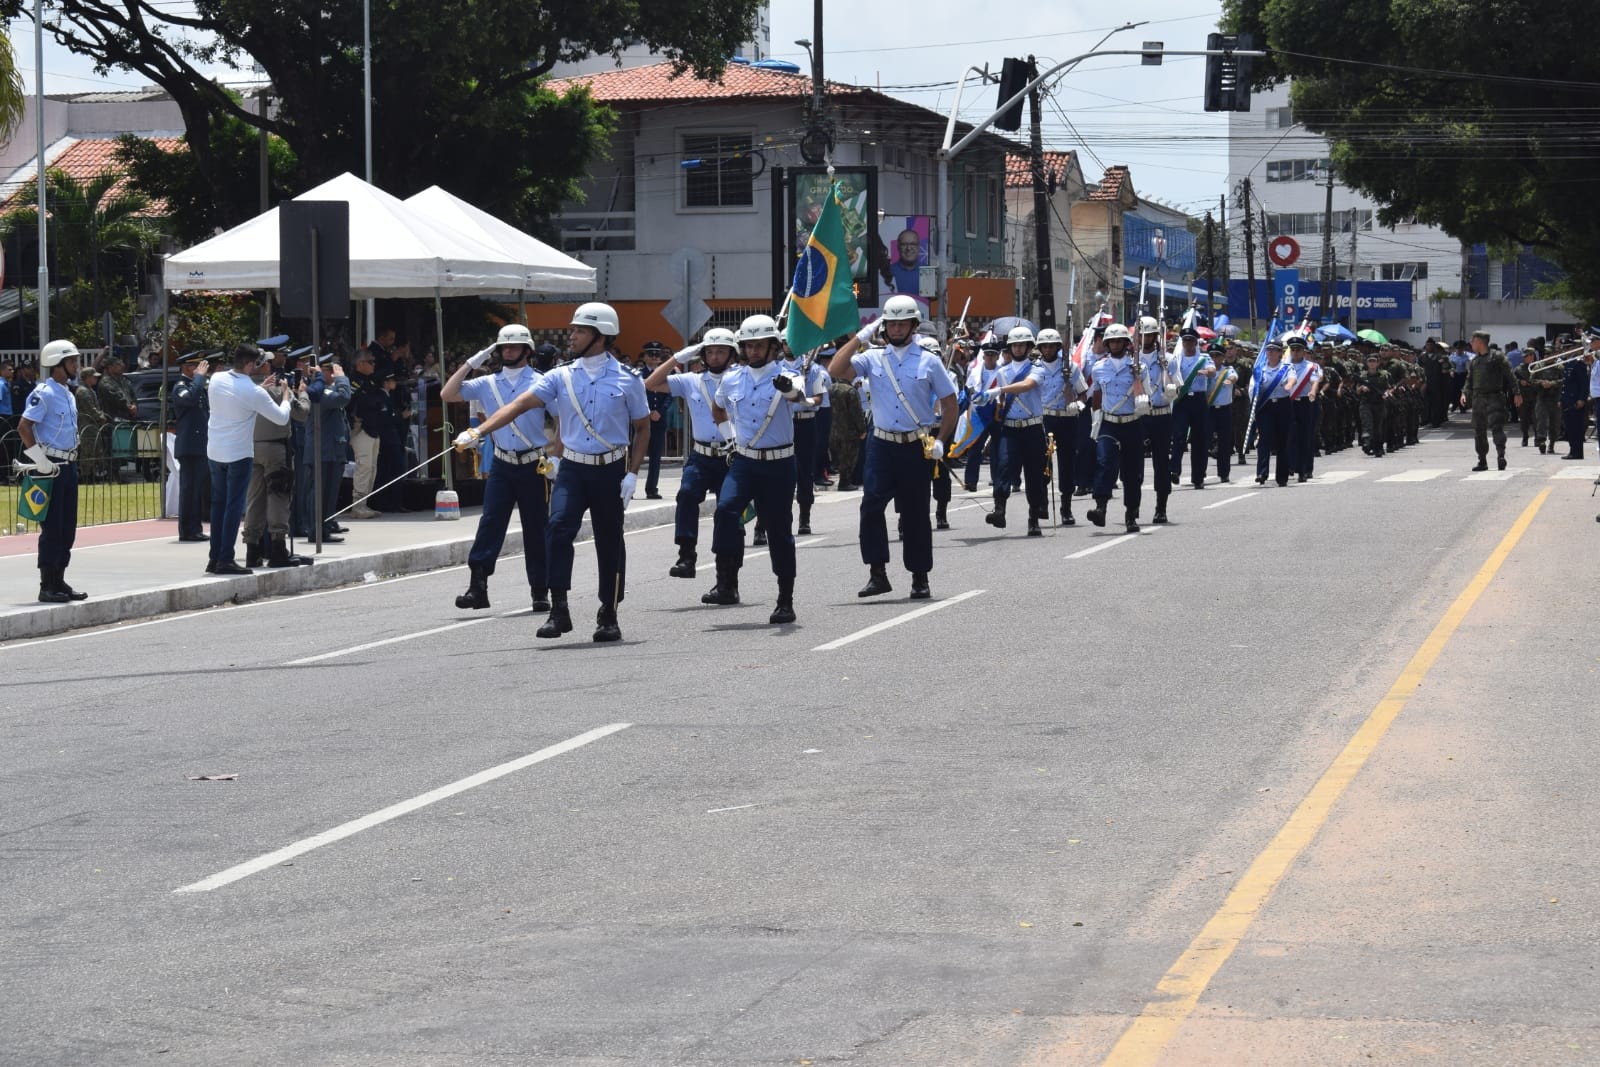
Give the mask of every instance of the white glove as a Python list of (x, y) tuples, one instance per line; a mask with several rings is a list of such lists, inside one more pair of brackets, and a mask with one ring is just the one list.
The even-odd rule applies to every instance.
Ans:
[(1076, 416), (1083, 410), (1083, 404), (1077, 401), (1073, 401), (1065, 409), (1069, 417)]
[(1178, 385), (1169, 382), (1164, 387), (1164, 393), (1168, 400), (1176, 398), (1178, 391)]
[(703, 346), (701, 343), (695, 343), (681, 350), (674, 354), (673, 359), (680, 367), (687, 367), (697, 358)]
[(945, 445), (943, 441), (939, 439), (935, 439), (932, 444), (931, 449), (931, 459), (936, 462), (942, 460), (945, 456)]
[(1151, 409), (1150, 402), (1148, 396), (1142, 395), (1135, 398), (1134, 409), (1134, 414), (1139, 416), (1148, 415)]
[(734, 443), (735, 439), (735, 429), (730, 419), (718, 424), (717, 428), (720, 435), (724, 441), (730, 444)]
[(637, 473), (630, 472), (625, 474), (621, 482), (620, 493), (624, 508), (626, 510), (634, 495), (637, 482)]
[(547, 455), (545, 460), (547, 469), (547, 478), (553, 482), (556, 478), (561, 461), (560, 456), (551, 455)]
[(474, 370), (481, 369), (493, 355), (495, 346), (491, 345), (468, 358), (467, 365)]
[(57, 464), (48, 458), (41, 444), (36, 444), (24, 451), (23, 455), (32, 461), (32, 470), (38, 477), (52, 477), (56, 475), (59, 469)]
[(470, 428), (458, 434), (453, 443), (455, 450), (463, 452), (475, 448), (483, 436), (474, 428)]
[(873, 336), (877, 330), (879, 324), (877, 319), (863, 326), (855, 336), (860, 345), (864, 347), (871, 345)]
[(990, 404), (996, 402), (1001, 394), (1000, 388), (990, 388), (983, 392), (980, 403), (985, 404)]

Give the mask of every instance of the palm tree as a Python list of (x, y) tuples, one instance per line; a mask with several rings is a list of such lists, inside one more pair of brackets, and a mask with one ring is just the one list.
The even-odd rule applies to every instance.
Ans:
[[(157, 248), (162, 233), (146, 214), (150, 208), (149, 198), (135, 189), (116, 190), (124, 175), (110, 171), (81, 182), (61, 170), (47, 171), (47, 200), (50, 222), (49, 233), (54, 247), (56, 268), (64, 281), (75, 279), (93, 280), (98, 285), (101, 260), (106, 253), (120, 252), (142, 257)], [(36, 188), (30, 185), (19, 194), (16, 208), (4, 221), (5, 233), (32, 232), (37, 227)]]
[(9, 34), (0, 34), (0, 141), (8, 140), (22, 123), (27, 96), (22, 79), (16, 65), (15, 53)]

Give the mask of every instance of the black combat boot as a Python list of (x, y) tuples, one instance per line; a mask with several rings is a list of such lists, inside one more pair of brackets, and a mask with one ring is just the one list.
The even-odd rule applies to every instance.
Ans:
[(1497, 452), (1497, 469), (1503, 471), (1507, 469), (1507, 462), (1504, 450)]
[(678, 540), (679, 550), (678, 560), (669, 568), (669, 575), (676, 578), (686, 578), (691, 579), (696, 576), (697, 553), (695, 539), (684, 538)]
[(885, 564), (871, 564), (868, 583), (857, 593), (858, 597), (863, 598), (879, 595), (892, 591), (892, 587), (886, 574)]
[(1030, 511), (1027, 532), (1027, 537), (1042, 537), (1042, 532), (1039, 523), (1039, 517)]
[(1070, 495), (1063, 496), (1063, 514), (1061, 525), (1069, 527), (1073, 526), (1077, 523), (1072, 512)]
[(1094, 526), (1103, 528), (1106, 524), (1106, 514), (1108, 499), (1095, 497), (1095, 507), (1087, 511), (1087, 517)]
[(796, 615), (793, 604), (793, 595), (795, 581), (794, 577), (780, 578), (778, 580), (778, 593), (776, 605), (769, 618), (769, 623), (775, 625), (789, 624), (796, 622)]
[(1132, 534), (1136, 534), (1140, 532), (1137, 512), (1130, 510), (1125, 513), (1125, 528), (1127, 533)]
[(314, 561), (310, 558), (289, 552), (284, 537), (273, 537), (270, 542), (265, 565), (270, 568), (280, 568), (312, 565)]
[(574, 629), (568, 606), (567, 589), (551, 589), (550, 593), (552, 604), (549, 616), (536, 632), (538, 638), (558, 638)]
[(940, 501), (936, 502), (935, 519), (935, 528), (938, 530), (947, 530), (951, 528), (947, 517), (947, 510), (948, 506), (947, 502)]
[(530, 585), (531, 597), (531, 611), (549, 611), (551, 606), (548, 589), (541, 585)]
[(1168, 521), (1166, 510), (1166, 499), (1158, 499), (1153, 518), (1153, 523), (1157, 525), (1165, 525)]
[(739, 604), (738, 578), (739, 564), (729, 555), (719, 553), (716, 557), (716, 584), (701, 597), (702, 603), (723, 606)]
[(1480, 455), (1477, 465), (1470, 469), (1474, 472), (1488, 471), (1487, 455)]
[(913, 572), (910, 595), (910, 599), (931, 599), (931, 591), (927, 572)]
[(798, 526), (796, 531), (797, 535), (809, 535), (813, 532), (810, 523), (810, 514), (809, 509), (800, 510), (799, 517)]
[(261, 568), (266, 560), (261, 539), (249, 541), (247, 546), (245, 566), (251, 568)]
[(602, 643), (620, 641), (622, 637), (616, 607), (612, 605), (602, 605), (597, 613), (595, 630), (592, 639), (595, 643)]
[(455, 606), (459, 609), (469, 609), (478, 610), (490, 608), (490, 603), (487, 593), (487, 575), (482, 565), (469, 563), (469, 585), (466, 591), (455, 599)]
[(77, 600), (86, 599), (87, 594), (76, 592), (64, 582), (64, 569), (48, 568), (41, 568), (40, 589), (38, 597), (39, 602), (64, 604)]
[(1006, 510), (1008, 494), (996, 491), (994, 498), (994, 511), (985, 516), (985, 522), (999, 529), (1003, 529), (1007, 526), (1006, 517)]
[(753, 547), (759, 547), (768, 545), (768, 539), (767, 532), (763, 525), (758, 521), (756, 526), (752, 543)]

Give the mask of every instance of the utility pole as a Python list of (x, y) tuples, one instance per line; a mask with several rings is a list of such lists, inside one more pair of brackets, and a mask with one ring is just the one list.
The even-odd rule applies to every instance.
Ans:
[(1353, 334), (1359, 331), (1358, 306), (1357, 237), (1359, 229), (1359, 210), (1352, 209), (1352, 226), (1350, 268), (1351, 279), (1350, 292), (1350, 313), (1349, 328)]
[[(44, 68), (43, 35), (43, 0), (36, 0), (34, 8), (35, 34), (35, 53), (37, 184), (37, 203), (36, 207), (38, 239), (37, 304), (39, 343), (41, 347), (49, 341), (50, 300), (47, 231), (46, 162), (45, 158), (43, 72)], [(21, 307), (19, 294), (19, 313)]]
[(1458, 338), (1466, 338), (1467, 298), (1470, 267), (1470, 246), (1463, 242), (1462, 249), (1462, 261), (1459, 298), (1459, 327)]
[(1212, 301), (1212, 294), (1214, 290), (1215, 238), (1215, 226), (1212, 214), (1208, 211), (1205, 217), (1206, 255), (1206, 267), (1207, 319), (1208, 325), (1211, 319)]
[[(1263, 275), (1268, 285), (1268, 291), (1271, 295), (1275, 306), (1277, 297), (1273, 293), (1273, 272), (1270, 257), (1270, 239), (1267, 224), (1267, 214), (1263, 206), (1260, 210), (1260, 222), (1263, 244), (1263, 255), (1262, 259)], [(1271, 314), (1275, 317), (1278, 313), (1278, 309), (1274, 306)]]
[[(1248, 288), (1247, 295), (1247, 305), (1252, 336), (1256, 330), (1257, 310), (1254, 285), (1255, 281), (1254, 246), (1252, 227), (1251, 196), (1251, 181), (1247, 176), (1243, 183), (1243, 211), (1246, 267)], [(1267, 236), (1263, 231), (1263, 241)]]
[(813, 113), (814, 121), (821, 121), (823, 105), (824, 63), (824, 43), (823, 39), (824, 21), (823, 0), (814, 0), (813, 9), (814, 28), (813, 33), (814, 51), (813, 74)]
[(1320, 298), (1320, 315), (1324, 323), (1328, 321), (1330, 307), (1331, 281), (1330, 277), (1333, 271), (1333, 230), (1332, 225), (1333, 177), (1330, 169), (1326, 185), (1326, 195), (1322, 265), (1322, 280)]
[[(1053, 274), (1051, 256), (1049, 215), (1049, 192), (1047, 188), (1042, 143), (1041, 97), (1039, 85), (1036, 81), (1029, 93), (1031, 166), (1033, 186), (1035, 245), (1035, 268), (1037, 295), (1038, 328), (1043, 329), (1056, 327), (1056, 313), (1053, 289)], [(1031, 77), (1037, 78), (1037, 60), (1030, 54), (1029, 59)]]
[[(269, 208), (269, 138), (266, 126), (269, 104), (269, 87), (263, 87), (258, 94), (258, 112), (262, 121), (259, 131), (259, 210), (264, 215)], [(272, 291), (267, 289), (260, 309), (259, 336), (267, 337), (271, 329), (272, 301)]]

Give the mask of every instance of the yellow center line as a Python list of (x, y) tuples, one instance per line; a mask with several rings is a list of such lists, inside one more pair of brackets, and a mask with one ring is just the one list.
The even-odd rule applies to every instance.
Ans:
[(1363, 724), (1234, 887), (1227, 898), (1157, 985), (1157, 995), (1146, 1004), (1104, 1060), (1104, 1067), (1132, 1067), (1156, 1063), (1196, 1007), (1206, 988), (1240, 943), (1299, 855), (1325, 825), (1334, 807), (1424, 679), (1446, 645), (1531, 524), (1551, 490), (1546, 488), (1528, 505), (1462, 593), (1456, 598)]

